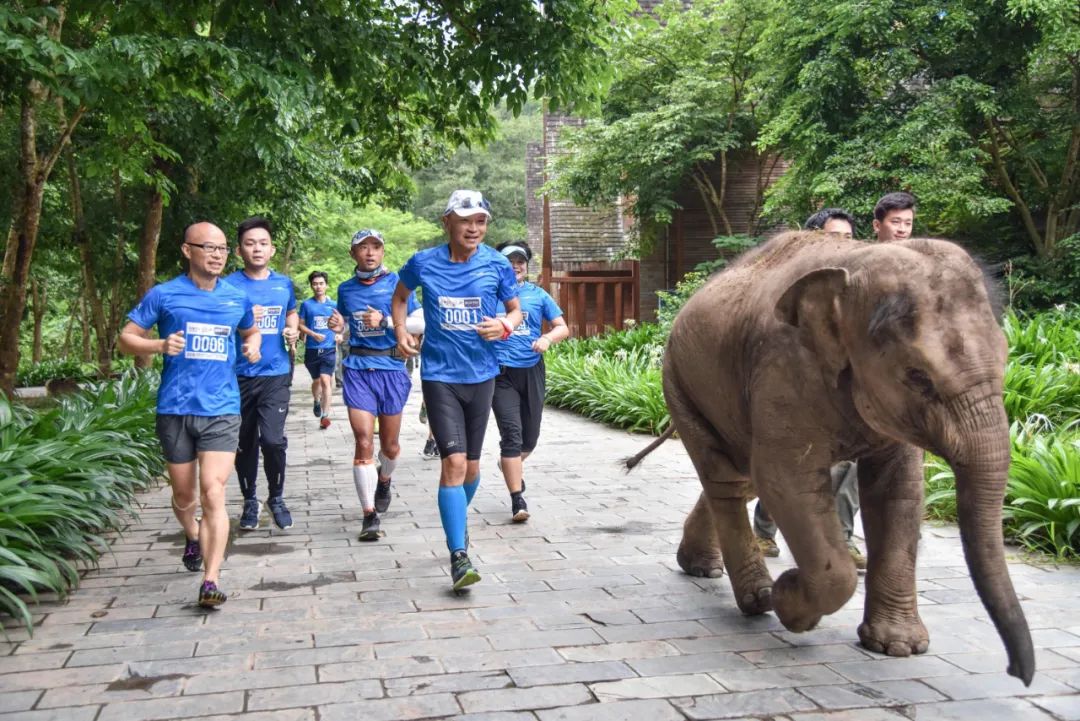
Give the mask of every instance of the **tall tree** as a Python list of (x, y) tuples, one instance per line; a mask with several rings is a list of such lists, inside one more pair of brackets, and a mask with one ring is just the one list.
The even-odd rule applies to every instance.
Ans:
[(920, 199), (919, 221), (933, 233), (953, 234), (1008, 212), (1020, 234), (1038, 256), (1053, 257), (1063, 239), (1080, 232), (1080, 6), (1073, 0), (953, 0), (931, 3), (911, 3), (892, 0), (788, 3), (772, 0), (767, 24), (756, 51), (763, 60), (760, 76), (774, 102), (762, 143), (780, 148), (792, 166), (768, 202), (774, 212), (796, 218), (823, 200), (867, 214), (878, 196), (888, 190), (909, 189)]

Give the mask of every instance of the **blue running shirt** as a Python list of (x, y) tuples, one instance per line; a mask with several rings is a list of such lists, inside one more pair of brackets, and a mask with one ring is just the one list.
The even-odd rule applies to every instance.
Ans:
[[(339, 285), (337, 309), (349, 325), (349, 346), (389, 351), (398, 345), (392, 325), (391, 301), (399, 279), (396, 273), (390, 272), (379, 277), (370, 284), (361, 283), (355, 276)], [(342, 361), (345, 367), (356, 369), (400, 370), (404, 368), (404, 361), (390, 356), (357, 356), (350, 353)], [(387, 327), (372, 327), (364, 324), (361, 317), (368, 311), (368, 306), (383, 313)], [(412, 293), (407, 304), (410, 312), (420, 306)]]
[(165, 338), (180, 330), (184, 331), (185, 350), (177, 356), (165, 355), (163, 372), (157, 400), (157, 413), (164, 414), (207, 416), (236, 415), (240, 414), (240, 397), (235, 369), (236, 347), (233, 337), (237, 330), (251, 328), (254, 323), (252, 304), (245, 294), (234, 286), (219, 280), (212, 291), (201, 290), (195, 286), (186, 274), (155, 286), (128, 315), (129, 320), (147, 331), (157, 324), (159, 336)]
[(323, 341), (319, 342), (309, 336), (305, 336), (305, 346), (309, 349), (326, 349), (336, 347), (334, 330), (329, 329), (328, 322), (337, 304), (333, 299), (327, 297), (325, 301), (321, 303), (314, 298), (307, 298), (300, 306), (299, 313), (302, 323), (310, 330), (325, 336)]
[(246, 293), (252, 304), (264, 306), (265, 314), (257, 323), (263, 336), (260, 360), (256, 364), (249, 363), (241, 354), (237, 354), (237, 375), (246, 377), (283, 375), (291, 372), (292, 366), (281, 335), (288, 312), (296, 309), (296, 300), (292, 280), (287, 276), (271, 270), (267, 278), (259, 280), (250, 279), (241, 269), (223, 279)]
[[(525, 282), (518, 286), (521, 309), (523, 320), (505, 342), (495, 344), (500, 365), (518, 368), (527, 368), (536, 365), (543, 356), (532, 349), (532, 344), (541, 336), (542, 320), (550, 322), (563, 315), (563, 311), (546, 291), (531, 282)], [(506, 312), (504, 304), (500, 301), (497, 312), (499, 316), (505, 316)]]
[(480, 383), (496, 376), (499, 368), (495, 347), (499, 342), (486, 342), (475, 330), (485, 317), (496, 318), (497, 302), (510, 300), (518, 296), (518, 286), (510, 263), (502, 254), (485, 245), (480, 245), (468, 261), (461, 263), (451, 262), (448, 244), (415, 253), (400, 271), (401, 281), (411, 289), (423, 287), (423, 305), (426, 328), (422, 352), (421, 376), (423, 380), (467, 384)]

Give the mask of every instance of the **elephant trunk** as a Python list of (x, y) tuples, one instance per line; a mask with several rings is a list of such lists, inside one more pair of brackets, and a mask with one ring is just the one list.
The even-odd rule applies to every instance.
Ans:
[(995, 394), (974, 402), (965, 399), (961, 413), (964, 441), (949, 460), (955, 474), (959, 525), (966, 561), (979, 596), (1004, 643), (1008, 657), (1008, 673), (1030, 685), (1035, 669), (1034, 651), (1027, 623), (1011, 581), (1005, 559), (1002, 526), (1002, 513), (1010, 456), (1010, 443), (1007, 419), (999, 396)]

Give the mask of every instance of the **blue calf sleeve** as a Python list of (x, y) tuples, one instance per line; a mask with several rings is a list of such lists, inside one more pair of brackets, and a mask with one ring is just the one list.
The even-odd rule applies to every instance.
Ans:
[(451, 553), (465, 548), (465, 537), (467, 521), (467, 509), (468, 505), (466, 492), (462, 486), (440, 487), (438, 493), (438, 502), (441, 520), (448, 547)]
[(463, 486), (466, 496), (466, 501), (467, 505), (471, 503), (476, 492), (480, 481), (480, 476), (478, 475), (475, 479), (465, 482)]

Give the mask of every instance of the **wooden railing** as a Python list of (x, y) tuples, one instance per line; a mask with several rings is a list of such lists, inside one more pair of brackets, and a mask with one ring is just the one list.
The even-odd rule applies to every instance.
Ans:
[(556, 269), (550, 276), (548, 290), (561, 307), (572, 336), (577, 337), (592, 336), (603, 332), (605, 328), (623, 329), (627, 319), (637, 319), (638, 297), (638, 262), (633, 262), (631, 267), (623, 270), (601, 271), (596, 270), (567, 272)]

